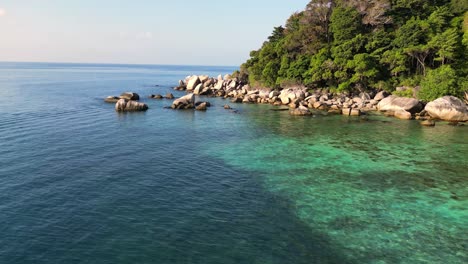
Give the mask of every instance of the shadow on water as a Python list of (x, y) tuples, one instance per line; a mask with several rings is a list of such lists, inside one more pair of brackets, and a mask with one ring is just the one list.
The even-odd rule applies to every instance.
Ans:
[[(184, 166), (174, 168), (175, 164), (170, 163), (163, 169), (149, 160), (140, 161), (138, 175), (134, 172), (136, 167), (107, 167), (93, 168), (91, 163), (86, 173), (93, 175), (93, 179), (78, 179), (62, 183), (40, 178), (17, 189), (19, 193), (29, 192), (30, 197), (18, 202), (15, 207), (3, 212), (1, 218), (2, 244), (0, 248), (0, 263), (198, 263), (202, 264), (216, 263), (355, 263), (344, 255), (339, 247), (333, 244), (325, 234), (315, 231), (298, 219), (290, 202), (261, 189), (257, 176), (230, 166), (219, 160), (204, 161), (209, 157), (198, 157), (199, 165), (186, 162)], [(32, 194), (35, 187), (49, 184), (54, 185), (54, 192)], [(83, 175), (84, 171), (76, 170), (76, 176)], [(183, 160), (186, 156), (182, 153), (179, 157)], [(57, 203), (51, 207), (50, 200)]]

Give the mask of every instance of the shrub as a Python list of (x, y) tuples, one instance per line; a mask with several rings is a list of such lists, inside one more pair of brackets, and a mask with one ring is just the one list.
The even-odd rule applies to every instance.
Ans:
[(436, 99), (447, 95), (460, 96), (459, 92), (457, 88), (457, 76), (455, 71), (448, 64), (434, 70), (429, 71), (426, 77), (422, 80), (421, 85), (421, 89), (418, 95), (421, 100), (426, 101), (432, 101)]

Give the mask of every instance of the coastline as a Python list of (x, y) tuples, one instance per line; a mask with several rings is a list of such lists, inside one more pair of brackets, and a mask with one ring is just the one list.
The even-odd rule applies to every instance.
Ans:
[[(281, 90), (264, 88), (253, 88), (248, 84), (228, 74), (224, 77), (220, 75), (216, 78), (205, 75), (196, 75), (188, 76), (183, 80), (179, 80), (178, 86), (174, 87), (175, 90), (184, 91), (188, 93), (182, 100), (188, 99), (194, 102), (185, 102), (173, 106), (174, 109), (182, 109), (195, 108), (195, 103), (192, 95), (215, 97), (221, 97), (225, 99), (229, 99), (231, 103), (270, 104), (276, 106), (289, 106), (289, 113), (293, 116), (302, 116), (313, 115), (312, 111), (321, 111), (331, 114), (349, 116), (362, 116), (372, 112), (381, 112), (385, 115), (405, 120), (419, 120), (423, 126), (434, 126), (438, 120), (446, 121), (453, 125), (464, 125), (468, 120), (468, 105), (458, 98), (451, 96), (446, 96), (431, 102), (425, 103), (415, 98), (399, 97), (384, 91), (378, 91), (362, 92), (358, 94), (348, 93), (333, 93), (326, 89), (309, 90), (302, 86), (287, 88)], [(161, 99), (163, 95), (151, 95), (150, 98)], [(181, 103), (178, 98), (175, 103)]]

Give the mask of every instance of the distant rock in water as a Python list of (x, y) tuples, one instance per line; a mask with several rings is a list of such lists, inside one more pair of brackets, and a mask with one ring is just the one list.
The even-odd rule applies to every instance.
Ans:
[(129, 92), (125, 92), (120, 95), (120, 99), (132, 100), (136, 100), (136, 101), (140, 99), (140, 97), (137, 93)]
[(103, 100), (106, 102), (109, 103), (117, 103), (120, 99), (119, 97), (115, 96), (109, 96)]
[(206, 102), (202, 102), (204, 103), (200, 103), (197, 107), (196, 105), (196, 110), (199, 111), (206, 111), (208, 107), (207, 103)]
[(123, 99), (121, 99), (116, 103), (115, 108), (115, 110), (119, 112), (129, 112), (144, 111), (148, 110), (148, 106), (146, 104), (137, 102), (135, 101)]
[(195, 107), (195, 95), (193, 94), (188, 94), (174, 101), (171, 107), (173, 109), (191, 109)]
[(159, 94), (154, 94), (156, 95), (151, 95), (150, 98), (153, 99), (163, 99), (163, 96)]
[(461, 100), (455, 97), (451, 96), (446, 96), (441, 98), (440, 98), (427, 104), (425, 109), (429, 115), (433, 118), (439, 119), (452, 122), (464, 122), (468, 121), (468, 108), (466, 104)]
[(174, 99), (175, 98), (173, 94), (171, 93), (167, 93), (165, 97), (167, 99)]

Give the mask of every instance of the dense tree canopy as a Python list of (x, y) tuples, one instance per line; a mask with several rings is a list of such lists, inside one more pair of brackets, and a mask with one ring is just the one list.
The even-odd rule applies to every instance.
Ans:
[[(468, 1), (463, 0), (311, 0), (304, 11), (295, 13), (286, 21), (285, 25), (274, 28), (273, 33), (259, 50), (251, 52), (251, 58), (241, 66), (240, 77), (248, 80), (253, 86), (274, 88), (300, 84), (312, 88), (329, 88), (336, 91), (348, 91), (372, 89), (384, 89), (391, 90), (403, 84), (421, 85), (421, 98), (429, 100), (436, 96), (448, 94), (460, 96), (467, 90), (468, 21)], [(444, 81), (437, 91), (433, 90)]]

